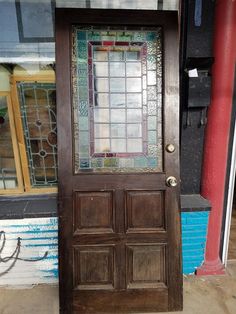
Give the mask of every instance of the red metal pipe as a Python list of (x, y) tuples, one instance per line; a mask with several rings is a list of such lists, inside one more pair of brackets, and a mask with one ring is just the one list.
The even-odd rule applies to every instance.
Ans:
[(224, 196), (228, 150), (232, 105), (236, 50), (236, 0), (218, 0), (216, 3), (213, 51), (215, 60), (212, 70), (212, 87), (211, 102), (208, 113), (208, 120), (205, 132), (202, 181), (201, 188), (201, 194), (211, 202), (212, 208), (209, 220), (205, 259), (203, 265), (197, 269), (197, 275), (205, 275), (220, 274), (224, 273), (224, 268), (219, 257), (220, 242), (220, 238), (222, 222)]

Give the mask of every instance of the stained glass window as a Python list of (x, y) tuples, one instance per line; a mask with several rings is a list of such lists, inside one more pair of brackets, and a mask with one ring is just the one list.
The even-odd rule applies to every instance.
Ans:
[(28, 161), (31, 183), (33, 187), (49, 186), (53, 186), (57, 184), (57, 146), (56, 123), (56, 97), (55, 84), (49, 83), (39, 83), (37, 82), (33, 83), (19, 82), (18, 87), (21, 114), (23, 125)]
[(161, 28), (149, 29), (117, 29), (110, 27), (106, 29), (98, 29), (94, 27), (87, 28), (75, 26), (73, 30), (72, 55), (72, 67), (73, 99), (75, 172), (88, 171), (118, 172), (161, 171), (162, 167), (162, 61)]

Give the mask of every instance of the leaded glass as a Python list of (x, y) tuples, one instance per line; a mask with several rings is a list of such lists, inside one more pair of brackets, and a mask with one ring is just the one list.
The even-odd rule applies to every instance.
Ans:
[[(25, 139), (31, 183), (33, 187), (53, 186), (57, 184), (57, 144), (56, 121), (56, 99), (55, 84), (49, 83), (33, 83), (19, 82), (18, 87), (21, 113)], [(88, 115), (87, 99), (83, 100), (82, 93), (79, 99), (79, 116), (77, 116), (75, 126), (78, 126), (75, 130), (75, 134), (81, 134), (82, 130), (86, 129), (87, 120), (83, 117)], [(79, 145), (76, 146), (81, 152), (81, 156), (88, 153), (85, 148), (89, 144), (85, 140), (85, 136), (81, 136)], [(84, 49), (87, 47), (83, 44)]]
[(73, 94), (74, 144), (74, 161), (75, 173), (87, 171), (104, 172), (153, 172), (162, 170), (162, 65), (161, 28), (120, 29), (111, 27), (103, 28), (74, 26), (72, 34), (72, 72)]

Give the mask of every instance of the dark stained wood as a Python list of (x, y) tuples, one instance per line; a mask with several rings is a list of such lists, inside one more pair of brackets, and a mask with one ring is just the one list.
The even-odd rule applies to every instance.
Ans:
[[(147, 313), (160, 311), (177, 310), (182, 309), (182, 292), (179, 187), (173, 188), (167, 187), (165, 181), (169, 175), (175, 176), (179, 183), (179, 111), (178, 68), (178, 47), (177, 14), (172, 12), (116, 10), (56, 9), (56, 52), (58, 139), (59, 177), (59, 256), (60, 278), (60, 312), (65, 314), (76, 313)], [(71, 51), (71, 24), (82, 24), (91, 25), (98, 24), (111, 25), (122, 24), (132, 26), (162, 26), (164, 42), (163, 55), (164, 60), (163, 103), (163, 147), (170, 143), (174, 144), (176, 148), (175, 153), (169, 154), (163, 148), (164, 166), (163, 172), (157, 173), (113, 174), (97, 174), (87, 173), (75, 175), (73, 169), (73, 125), (72, 121), (70, 57)]]

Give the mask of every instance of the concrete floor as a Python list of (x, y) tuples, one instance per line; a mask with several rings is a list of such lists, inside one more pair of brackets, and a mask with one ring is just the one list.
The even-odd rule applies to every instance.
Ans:
[[(236, 314), (236, 261), (228, 263), (227, 275), (222, 276), (215, 276), (203, 277), (189, 276), (184, 278), (184, 311), (175, 313), (192, 314)], [(0, 314), (59, 314), (58, 297), (58, 286), (39, 285), (31, 289), (0, 289)]]

